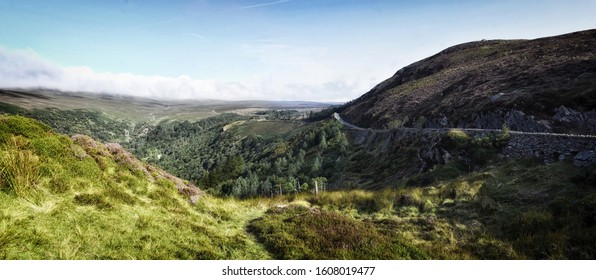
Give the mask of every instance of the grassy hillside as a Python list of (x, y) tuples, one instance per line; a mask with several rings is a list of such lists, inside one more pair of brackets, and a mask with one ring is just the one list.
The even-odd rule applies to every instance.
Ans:
[[(0, 116), (0, 229), (0, 258), (5, 259), (233, 259), (269, 258), (269, 254), (243, 229), (248, 221), (261, 215), (265, 210), (264, 206), (247, 202), (229, 201), (209, 197), (190, 184), (137, 160), (117, 145), (104, 145), (84, 136), (69, 138), (51, 131), (49, 127), (27, 118), (10, 116)], [(196, 206), (188, 201), (198, 199)]]
[[(418, 125), (454, 127), (498, 128), (505, 121), (514, 130), (524, 130), (530, 126), (520, 123), (522, 118), (545, 130), (586, 132), (595, 133), (594, 114), (596, 107), (596, 53), (592, 47), (596, 42), (596, 30), (588, 30), (559, 36), (529, 40), (486, 40), (462, 44), (444, 50), (437, 54), (400, 69), (397, 73), (345, 107), (342, 114), (349, 121), (362, 127), (389, 128), (400, 126), (414, 127)], [(581, 121), (574, 122), (569, 119), (561, 118), (561, 106), (574, 110)]]
[(136, 159), (116, 144), (102, 144), (82, 135), (67, 137), (53, 132), (48, 126), (27, 118), (2, 115), (0, 121), (0, 257), (6, 259), (372, 259), (593, 259), (596, 255), (596, 223), (594, 219), (596, 206), (596, 175), (594, 167), (577, 168), (567, 162), (546, 165), (529, 161), (497, 161), (471, 172), (464, 172), (446, 177), (432, 171), (428, 173), (434, 180), (412, 180), (406, 178), (375, 192), (359, 190), (324, 192), (317, 195), (307, 193), (243, 200), (216, 198), (205, 194), (190, 184)]
[[(569, 158), (552, 164), (528, 160), (510, 160), (500, 154), (509, 139), (509, 131), (472, 136), (459, 129), (429, 133), (413, 130), (387, 133), (369, 130), (350, 131), (328, 116), (334, 110), (343, 110), (346, 115), (355, 114), (369, 124), (424, 127), (433, 121), (423, 110), (433, 102), (453, 102), (448, 98), (428, 98), (404, 120), (394, 114), (401, 103), (420, 96), (415, 91), (435, 88), (417, 83), (465, 70), (472, 81), (479, 76), (475, 71), (495, 62), (487, 58), (479, 60), (475, 52), (484, 45), (505, 47), (512, 51), (500, 59), (514, 59), (529, 41), (497, 41), (457, 46), (403, 71), (377, 89), (391, 85), (414, 90), (411, 96), (396, 92), (387, 100), (387, 91), (376, 91), (351, 104), (309, 116), (313, 122), (295, 121), (296, 111), (260, 110), (253, 116), (223, 113), (191, 122), (174, 116), (147, 120), (119, 119), (106, 112), (72, 108), (64, 110), (21, 106), (0, 103), (0, 111), (21, 116), (0, 115), (0, 258), (11, 259), (438, 259), (596, 259), (596, 166), (575, 167)], [(468, 98), (460, 96), (469, 110), (515, 109), (533, 110), (523, 98), (501, 99), (484, 108), (484, 101), (468, 106)], [(572, 107), (584, 101), (583, 113), (590, 108), (593, 94), (589, 91), (573, 91), (571, 101), (563, 97), (561, 103)], [(45, 95), (12, 93), (20, 100), (45, 99)], [(419, 66), (438, 61), (448, 68), (420, 70)], [(459, 93), (477, 90), (474, 83), (451, 89)], [(578, 115), (570, 111), (563, 117), (593, 120), (589, 114)], [(531, 40), (533, 44), (558, 42), (562, 38)], [(567, 35), (571, 40), (592, 36), (590, 32)], [(561, 80), (559, 85), (545, 84), (545, 89), (570, 86)], [(577, 77), (592, 82), (589, 69), (580, 68), (588, 71)], [(560, 48), (583, 49), (566, 41)], [(383, 110), (384, 118), (375, 119), (376, 110)], [(449, 70), (450, 65), (471, 66)], [(151, 108), (164, 106), (144, 104)], [(314, 194), (315, 185), (321, 193)]]
[[(117, 144), (102, 144), (86, 136), (76, 135), (70, 138), (54, 132), (46, 125), (24, 117), (1, 115), (0, 120), (0, 240), (0, 259), (201, 259), (340, 258), (383, 259), (428, 258), (426, 253), (401, 239), (372, 228), (369, 222), (343, 213), (308, 204), (291, 196), (245, 200), (215, 198), (205, 194), (191, 184), (138, 160)], [(301, 212), (318, 213), (316, 219), (305, 219), (300, 222), (305, 231), (295, 232), (292, 224), (268, 229), (261, 221), (272, 219), (278, 224), (287, 222), (272, 215), (279, 212), (274, 209), (282, 209), (295, 212), (284, 212), (285, 217), (292, 217)], [(306, 254), (297, 254), (303, 249), (299, 246), (290, 247), (291, 254), (280, 254), (268, 235), (270, 231), (283, 233), (287, 230), (286, 237), (317, 248)], [(347, 249), (334, 243), (313, 244), (309, 238), (311, 231), (317, 234), (316, 240), (336, 238), (350, 234), (352, 238), (369, 240), (375, 247), (359, 246)]]
[(450, 179), (441, 179), (425, 185), (395, 185), (382, 190), (372, 191), (357, 190), (325, 192), (318, 195), (304, 194), (288, 197), (289, 203), (272, 208), (261, 217), (251, 222), (249, 229), (275, 258), (316, 258), (320, 259), (367, 258), (392, 259), (395, 254), (406, 259), (593, 259), (596, 255), (596, 225), (594, 218), (596, 203), (595, 168), (578, 169), (566, 162), (547, 165), (529, 161), (506, 161)]

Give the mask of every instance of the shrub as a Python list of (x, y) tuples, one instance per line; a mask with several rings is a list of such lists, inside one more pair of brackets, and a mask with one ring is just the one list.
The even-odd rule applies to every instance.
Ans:
[(463, 130), (459, 129), (451, 129), (447, 134), (448, 138), (454, 143), (457, 145), (459, 144), (463, 144), (467, 143), (470, 139), (470, 136), (466, 134)]
[(495, 139), (495, 144), (497, 147), (501, 147), (506, 145), (509, 141), (511, 135), (510, 134), (510, 130), (508, 126), (504, 123), (502, 125), (502, 131)]
[(137, 159), (129, 152), (124, 149), (120, 144), (114, 143), (106, 143), (105, 147), (111, 154), (115, 161), (137, 175), (143, 175), (150, 176), (149, 172), (146, 169), (141, 162)]

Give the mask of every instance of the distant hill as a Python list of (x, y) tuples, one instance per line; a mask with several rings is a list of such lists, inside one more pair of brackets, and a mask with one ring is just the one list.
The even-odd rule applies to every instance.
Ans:
[(596, 29), (532, 40), (485, 40), (467, 43), (448, 48), (437, 54), (400, 69), (395, 75), (379, 84), (359, 98), (351, 102), (341, 113), (345, 119), (359, 126), (375, 128), (414, 127), (449, 127), (500, 128), (504, 122), (513, 130), (567, 132), (596, 134)]
[(113, 118), (135, 122), (157, 122), (165, 120), (185, 120), (194, 121), (218, 115), (224, 113), (236, 113), (242, 115), (254, 115), (263, 111), (272, 110), (295, 110), (305, 114), (311, 111), (321, 110), (338, 103), (329, 103), (305, 101), (279, 101), (245, 100), (230, 101), (218, 100), (160, 100), (122, 95), (99, 93), (77, 92), (68, 92), (46, 89), (0, 89), (0, 113), (10, 113), (3, 104), (8, 104), (30, 110), (45, 110), (49, 108), (54, 108), (62, 110), (84, 110), (100, 112)]

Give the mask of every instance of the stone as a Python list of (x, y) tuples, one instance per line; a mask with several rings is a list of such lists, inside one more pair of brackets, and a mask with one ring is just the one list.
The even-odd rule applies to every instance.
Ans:
[(553, 116), (553, 120), (565, 123), (580, 123), (584, 121), (584, 117), (582, 113), (578, 111), (568, 108), (562, 105), (555, 110), (555, 115)]
[(596, 163), (596, 153), (593, 149), (588, 151), (582, 151), (576, 154), (576, 155), (573, 159), (573, 164), (577, 166), (585, 166), (592, 163)]
[(449, 125), (448, 118), (446, 116), (442, 116), (444, 117), (439, 121), (439, 124), (443, 127), (448, 127)]
[(516, 110), (511, 110), (505, 114), (504, 120), (507, 125), (511, 130), (519, 131), (532, 132), (547, 132), (548, 128), (543, 124), (535, 120), (534, 116), (527, 116), (524, 112)]
[[(479, 114), (474, 117), (473, 127), (477, 128), (488, 129), (501, 129), (503, 122), (503, 113), (496, 111), (498, 112), (484, 112)], [(463, 127), (467, 127), (467, 124), (459, 124)]]
[(545, 127), (547, 131), (551, 131), (552, 130), (552, 126), (550, 122), (547, 120), (539, 120), (538, 123), (544, 127)]
[(445, 164), (447, 164), (450, 160), (452, 156), (451, 155), (448, 151), (444, 150), (443, 151), (444, 153), (442, 157)]
[(497, 94), (493, 96), (490, 98), (491, 102), (495, 102), (499, 100), (500, 99), (506, 94), (502, 93), (497, 93)]

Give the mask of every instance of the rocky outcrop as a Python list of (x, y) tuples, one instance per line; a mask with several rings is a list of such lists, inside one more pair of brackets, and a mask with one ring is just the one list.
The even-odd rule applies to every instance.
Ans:
[(472, 116), (470, 120), (462, 120), (450, 121), (446, 116), (436, 119), (428, 119), (424, 125), (425, 128), (450, 128), (454, 127), (463, 128), (492, 129), (501, 129), (505, 123), (509, 129), (518, 131), (535, 132), (551, 132), (552, 128), (549, 121), (537, 120), (534, 116), (528, 115), (521, 111), (515, 110), (505, 112), (498, 111), (494, 112), (484, 112)]
[(515, 158), (536, 158), (541, 159), (548, 163), (563, 160), (574, 159), (574, 165), (583, 166), (593, 162), (594, 158), (589, 156), (594, 154), (596, 150), (596, 138), (592, 137), (576, 136), (570, 135), (570, 136), (546, 134), (511, 134), (508, 144), (503, 150), (503, 154), (508, 157)]
[(555, 111), (553, 116), (540, 119), (532, 115), (530, 115), (518, 110), (483, 112), (472, 116), (470, 120), (450, 120), (446, 115), (439, 118), (427, 118), (423, 128), (449, 128), (453, 127), (464, 128), (493, 129), (501, 129), (504, 123), (510, 129), (515, 131), (530, 132), (555, 132), (559, 133), (572, 131), (578, 133), (596, 135), (596, 110), (584, 112), (560, 105)]
[[(596, 162), (596, 136), (590, 135), (580, 135), (532, 132), (510, 131), (508, 143), (502, 151), (503, 156), (514, 158), (538, 158), (548, 163), (560, 160), (569, 160), (573, 159), (573, 163), (578, 166), (584, 166)], [(394, 145), (407, 146), (413, 144), (421, 149), (417, 155), (424, 167), (430, 164), (446, 164), (453, 156), (446, 150), (437, 145), (450, 129), (427, 129), (399, 128), (388, 130), (376, 130), (360, 128), (344, 121), (336, 113), (335, 118), (347, 127), (350, 131), (357, 145), (371, 146), (382, 142), (384, 152)], [(480, 137), (488, 135), (494, 137), (504, 132), (498, 129), (460, 129), (467, 135), (471, 137)], [(519, 123), (525, 122), (522, 114), (511, 118), (521, 120)]]
[(596, 134), (596, 110), (592, 110), (587, 112), (583, 112), (566, 107), (562, 105), (555, 110), (555, 114), (552, 118), (553, 122), (559, 125), (564, 127), (568, 127), (572, 128), (577, 127), (583, 130), (591, 133)]
[(569, 123), (584, 122), (585, 119), (583, 114), (578, 111), (568, 108), (562, 105), (555, 110), (555, 115), (553, 116), (553, 120), (565, 123)]
[(588, 151), (582, 151), (576, 154), (573, 160), (574, 165), (579, 166), (583, 166), (596, 163), (596, 153), (593, 149)]

